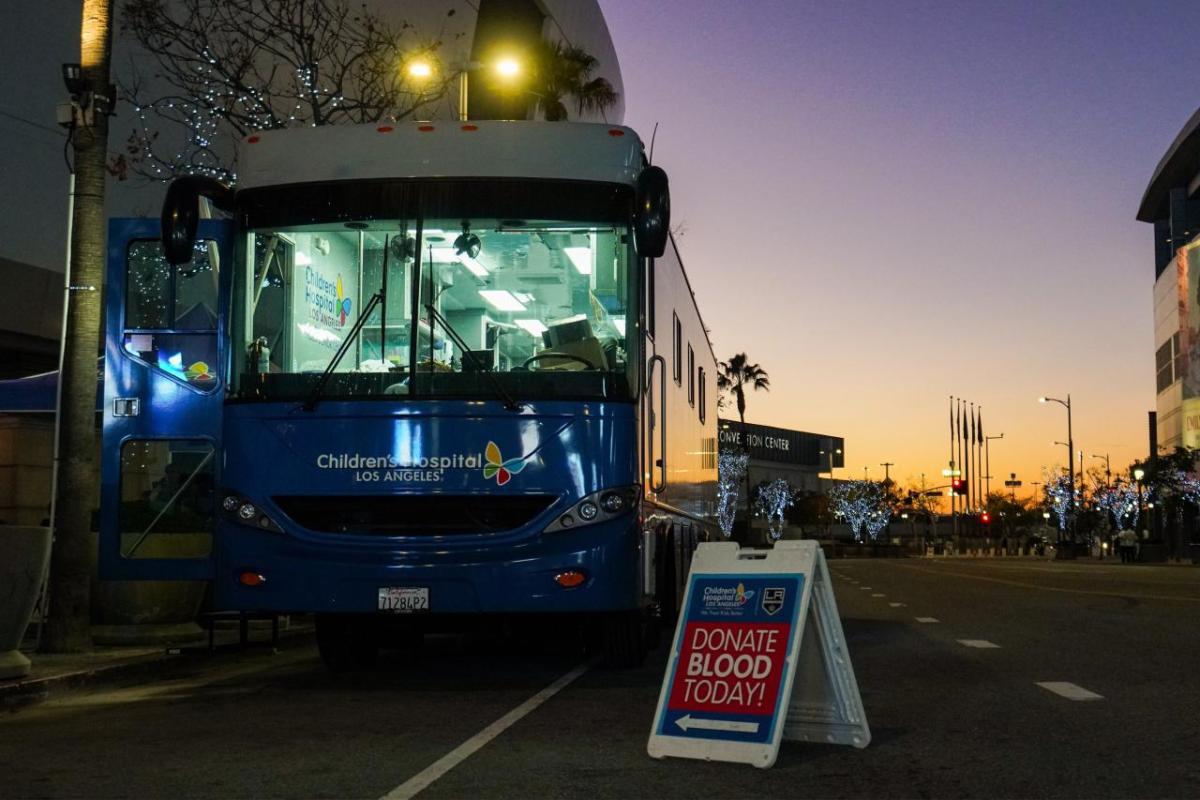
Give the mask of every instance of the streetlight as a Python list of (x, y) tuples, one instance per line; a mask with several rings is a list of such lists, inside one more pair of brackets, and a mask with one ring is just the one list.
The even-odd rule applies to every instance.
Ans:
[(1106, 486), (1111, 485), (1111, 466), (1109, 454), (1101, 455), (1093, 454), (1092, 457), (1096, 459), (1103, 459), (1106, 463)]
[(987, 497), (990, 493), (990, 441), (1004, 439), (1004, 432), (996, 436), (985, 436), (985, 496), (984, 500), (986, 506)]
[[(1138, 503), (1138, 509), (1139, 525), (1141, 522), (1141, 516), (1143, 509), (1143, 505), (1142, 482), (1145, 476), (1145, 470), (1138, 468), (1133, 471), (1134, 479), (1137, 485)], [(1151, 503), (1151, 508), (1154, 506)], [(1140, 539), (1140, 531), (1139, 536)]]
[(1038, 398), (1039, 403), (1055, 402), (1065, 407), (1067, 412), (1068, 434), (1068, 440), (1066, 444), (1068, 448), (1068, 465), (1070, 482), (1071, 498), (1070, 507), (1072, 511), (1072, 544), (1074, 540), (1074, 531), (1075, 521), (1074, 512), (1076, 506), (1074, 468), (1074, 452), (1072, 426), (1072, 411), (1070, 394), (1068, 392), (1066, 400), (1044, 396)]
[[(521, 62), (513, 56), (504, 56), (490, 62), (472, 61), (454, 65), (452, 69), (458, 71), (459, 81), (459, 121), (468, 121), (469, 83), (469, 73), (489, 68), (501, 78), (507, 81), (515, 80), (522, 72)], [(405, 68), (409, 77), (420, 82), (432, 78), (437, 70), (433, 62), (424, 58), (416, 58), (407, 63)]]

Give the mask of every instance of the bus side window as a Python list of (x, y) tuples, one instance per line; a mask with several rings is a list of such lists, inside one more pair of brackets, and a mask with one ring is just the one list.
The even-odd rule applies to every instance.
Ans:
[(696, 397), (696, 377), (694, 351), (690, 343), (687, 348), (688, 352), (687, 364), (688, 374), (688, 400), (690, 405), (694, 406)]
[(682, 339), (681, 324), (677, 314), (673, 312), (673, 377), (676, 384), (681, 386), (682, 366)]
[(702, 424), (706, 421), (706, 376), (704, 368), (702, 366), (699, 370), (699, 419)]
[(197, 241), (191, 262), (174, 267), (166, 260), (160, 240), (138, 240), (130, 243), (126, 255), (126, 274), (123, 349), (128, 356), (138, 359), (177, 380), (204, 391), (216, 388), (217, 350), (217, 280), (219, 268), (215, 243), (208, 241)]

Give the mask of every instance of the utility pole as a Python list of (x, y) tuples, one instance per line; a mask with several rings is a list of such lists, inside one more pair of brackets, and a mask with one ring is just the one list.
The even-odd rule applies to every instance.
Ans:
[(884, 462), (879, 465), (885, 467), (885, 477), (884, 482), (890, 484), (890, 467), (895, 465), (894, 462)]
[(77, 652), (91, 649), (89, 588), (94, 555), (89, 530), (98, 467), (95, 461), (97, 365), (102, 339), (102, 305), (106, 251), (104, 206), (109, 118), (116, 98), (110, 79), (113, 0), (82, 0), (80, 64), (65, 65), (62, 72), (72, 96), (70, 134), (74, 152), (75, 176), (70, 248), (70, 283), (67, 290), (65, 331), (59, 379), (63, 394), (57, 421), (58, 439), (54, 543), (52, 551), (49, 593), (49, 613), (42, 648), (50, 652)]
[(996, 436), (985, 436), (985, 443), (985, 506), (987, 496), (990, 495), (990, 440), (999, 440), (1004, 438), (1004, 432)]

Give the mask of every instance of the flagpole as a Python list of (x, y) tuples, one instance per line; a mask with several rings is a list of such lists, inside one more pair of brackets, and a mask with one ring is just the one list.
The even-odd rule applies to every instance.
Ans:
[[(954, 413), (954, 398), (951, 394), (949, 411), (950, 417), (950, 445), (949, 468), (951, 473), (950, 484), (953, 485), (953, 471), (955, 467), (954, 434), (955, 436)], [(957, 534), (957, 511), (956, 496), (952, 489), (950, 495), (951, 501), (952, 535)]]

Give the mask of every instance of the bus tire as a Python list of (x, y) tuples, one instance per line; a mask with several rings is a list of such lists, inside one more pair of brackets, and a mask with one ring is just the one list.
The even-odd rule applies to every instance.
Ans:
[(618, 669), (633, 669), (641, 666), (645, 659), (647, 634), (643, 614), (639, 611), (627, 611), (625, 612), (614, 612), (606, 616), (603, 623), (603, 655), (606, 666)]
[(318, 651), (327, 668), (335, 673), (372, 668), (377, 660), (379, 649), (378, 635), (371, 623), (346, 615), (317, 615), (315, 622)]

